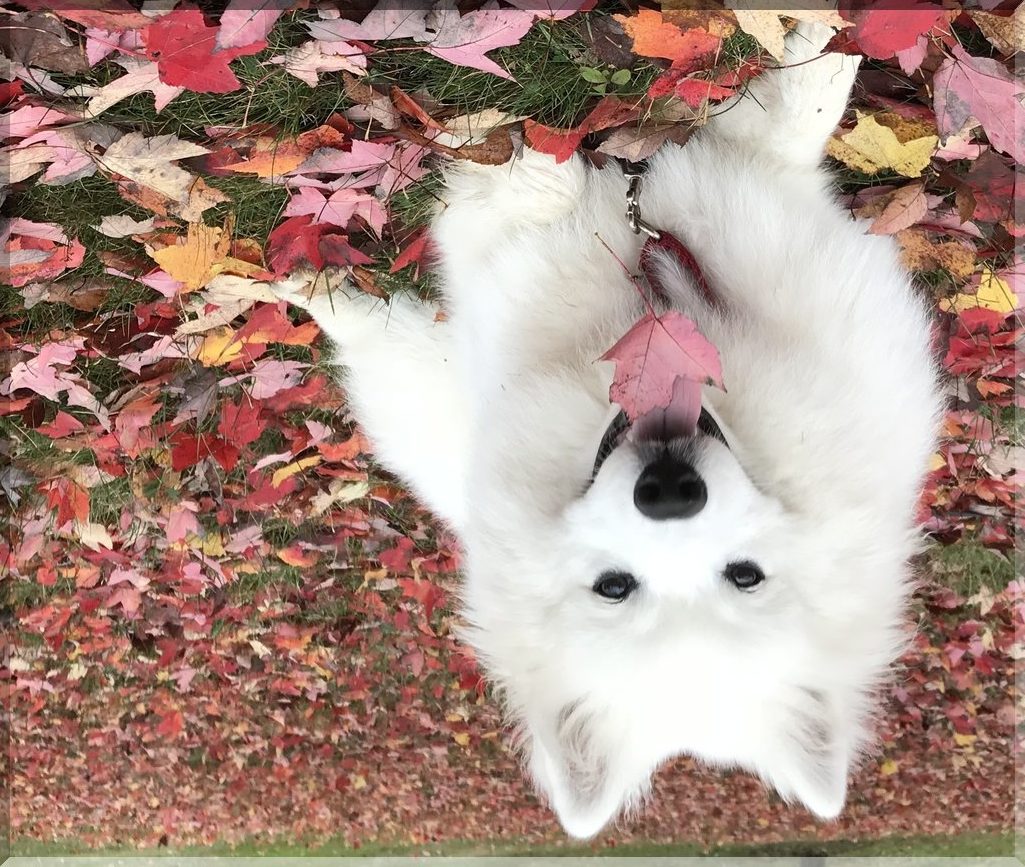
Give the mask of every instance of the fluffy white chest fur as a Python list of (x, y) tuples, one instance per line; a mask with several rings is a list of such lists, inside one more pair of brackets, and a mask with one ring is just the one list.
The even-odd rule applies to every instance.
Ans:
[[(872, 236), (836, 204), (819, 159), (844, 108), (857, 63), (827, 55), (756, 79), (749, 93), (681, 147), (666, 147), (652, 159), (644, 180), (644, 218), (684, 240), (722, 301), (721, 310), (707, 306), (686, 270), (663, 263), (671, 305), (692, 318), (721, 354), (726, 392), (708, 389), (703, 401), (728, 443), (702, 434), (674, 443), (623, 441), (592, 476), (596, 452), (616, 408), (609, 405), (610, 364), (596, 361), (643, 313), (643, 304), (611, 252), (635, 269), (641, 244), (624, 219), (626, 181), (616, 165), (597, 171), (576, 158), (562, 164), (530, 151), (503, 167), (455, 166), (447, 175), (446, 206), (434, 224), (447, 320), (409, 297), (384, 304), (346, 289), (310, 297), (300, 278), (280, 284), (280, 294), (307, 308), (338, 346), (351, 403), (381, 459), (459, 534), (466, 550), (465, 633), (502, 693), (534, 781), (571, 835), (591, 836), (622, 809), (639, 803), (658, 764), (680, 752), (748, 769), (822, 817), (836, 816), (844, 803), (849, 765), (867, 739), (875, 689), (900, 646), (907, 559), (917, 545), (912, 514), (940, 411), (926, 310), (913, 291), (890, 239)], [(658, 454), (702, 489), (702, 499), (656, 519), (637, 503), (638, 480)], [(829, 33), (803, 24), (788, 40), (789, 63), (815, 58)]]

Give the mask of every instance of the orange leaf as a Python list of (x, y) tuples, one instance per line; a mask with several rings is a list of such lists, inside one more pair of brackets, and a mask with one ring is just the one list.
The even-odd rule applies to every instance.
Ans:
[(716, 51), (722, 39), (698, 27), (683, 31), (675, 25), (666, 21), (661, 12), (641, 8), (634, 16), (617, 15), (613, 17), (623, 25), (625, 31), (633, 40), (633, 49), (636, 54), (646, 57), (663, 58), (673, 61), (675, 66), (688, 65)]

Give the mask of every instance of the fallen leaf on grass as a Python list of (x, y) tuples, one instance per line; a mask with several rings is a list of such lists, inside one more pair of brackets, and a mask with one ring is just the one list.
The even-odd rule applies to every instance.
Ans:
[(535, 19), (533, 13), (517, 10), (486, 8), (473, 11), (461, 16), (454, 6), (439, 5), (427, 14), (427, 28), (434, 31), (433, 38), (425, 46), (426, 51), (453, 64), (481, 70), (503, 78), (512, 79), (512, 75), (485, 54), (496, 48), (516, 45), (532, 26)]
[(3, 41), (4, 52), (10, 59), (23, 65), (70, 75), (81, 74), (88, 70), (89, 63), (77, 38), (72, 38), (65, 27), (55, 17), (37, 13), (13, 13), (6, 11), (4, 24)]
[(977, 9), (966, 10), (968, 14), (990, 42), (1002, 54), (1011, 56), (1018, 52), (1025, 52), (1025, 7), (1019, 4), (1009, 16), (995, 14)]
[(204, 286), (214, 277), (222, 273), (230, 273), (242, 276), (253, 276), (263, 273), (263, 267), (229, 256), (232, 241), (230, 230), (208, 226), (202, 223), (190, 223), (185, 239), (179, 238), (175, 244), (158, 249), (147, 248), (148, 253), (168, 275), (183, 284), (185, 291), (193, 291)]
[(991, 144), (995, 149), (1008, 154), (1019, 164), (1025, 164), (1025, 124), (1021, 123), (1021, 99), (1025, 92), (1025, 84), (1011, 76), (1004, 65), (997, 60), (969, 56), (959, 44), (953, 47), (953, 57), (947, 59), (936, 73), (933, 80), (934, 104), (939, 132), (944, 137), (960, 132), (972, 116), (981, 124)]
[(170, 85), (160, 80), (158, 65), (155, 62), (129, 56), (122, 56), (113, 61), (125, 69), (125, 74), (102, 86), (79, 85), (69, 90), (68, 95), (90, 97), (85, 107), (86, 114), (95, 117), (127, 98), (140, 93), (148, 91), (153, 93), (155, 110), (159, 113), (171, 102), (185, 91), (186, 87)]
[(17, 288), (36, 281), (54, 279), (66, 271), (79, 267), (84, 260), (85, 248), (77, 238), (68, 238), (61, 227), (52, 224), (38, 223), (22, 219), (16, 219), (5, 225), (4, 254), (3, 261), (0, 265), (0, 280)]
[(892, 196), (880, 215), (873, 222), (868, 231), (873, 234), (890, 235), (914, 225), (925, 216), (928, 210), (928, 203), (925, 193), (924, 183), (918, 182), (898, 189)]
[(344, 71), (358, 75), (366, 75), (367, 60), (365, 53), (357, 47), (343, 41), (333, 42), (324, 42), (311, 40), (289, 50), (288, 52), (271, 57), (268, 62), (281, 65), (288, 73), (302, 81), (312, 88), (317, 87), (320, 82), (319, 77), (322, 73)]
[(232, 0), (220, 16), (219, 27), (215, 40), (216, 48), (220, 50), (242, 47), (265, 41), (275, 23), (285, 10), (292, 8), (294, 4), (289, 0)]
[(184, 87), (197, 93), (226, 93), (239, 89), (241, 84), (229, 67), (229, 62), (239, 56), (257, 53), (267, 45), (262, 39), (245, 45), (218, 48), (216, 41), (221, 29), (207, 25), (202, 11), (186, 3), (158, 18), (141, 32), (148, 58), (156, 61), (161, 82), (167, 85)]
[(956, 240), (934, 241), (927, 231), (912, 228), (897, 232), (896, 237), (902, 249), (901, 258), (905, 266), (913, 271), (927, 271), (940, 267), (946, 270), (959, 281), (964, 281), (974, 273), (976, 266), (976, 250), (971, 243)]
[(94, 227), (98, 232), (112, 238), (122, 238), (140, 234), (144, 234), (154, 231), (155, 225), (155, 218), (138, 221), (127, 215), (120, 214), (118, 215), (107, 215), (103, 216), (99, 225)]
[(623, 27), (625, 31), (633, 40), (633, 51), (640, 56), (671, 60), (675, 68), (692, 70), (717, 51), (722, 41), (721, 37), (700, 28), (683, 29), (665, 19), (663, 13), (648, 9), (640, 9), (632, 16), (620, 15), (613, 16)]
[(524, 122), (524, 131), (530, 148), (554, 156), (558, 164), (570, 158), (587, 134), (622, 125), (640, 116), (640, 107), (614, 96), (607, 96), (575, 127), (568, 129), (551, 128), (529, 119)]
[(310, 214), (290, 218), (282, 222), (269, 236), (266, 248), (267, 261), (275, 275), (283, 275), (304, 266), (320, 272), (326, 265), (345, 266), (371, 263), (371, 259), (349, 245), (347, 238), (343, 233), (334, 232), (335, 227), (325, 223), (315, 224)]
[(905, 177), (918, 178), (929, 163), (938, 142), (938, 136), (928, 135), (902, 142), (892, 128), (882, 125), (871, 115), (858, 113), (855, 128), (838, 137), (832, 137), (827, 144), (827, 154), (862, 173), (872, 175), (889, 168)]
[(849, 13), (854, 26), (847, 35), (854, 40), (863, 54), (875, 59), (889, 59), (901, 52), (916, 46), (920, 38), (935, 28), (946, 24), (949, 19), (947, 10), (939, 5), (925, 4), (910, 4), (899, 8), (852, 8)]
[(727, 5), (733, 11), (741, 30), (753, 37), (777, 60), (781, 62), (785, 60), (785, 38), (787, 31), (780, 19), (784, 17), (841, 28), (849, 27), (851, 23), (843, 19), (835, 9), (809, 9), (799, 8), (771, 10), (762, 8), (764, 4), (758, 0), (732, 0)]
[(1004, 314), (1010, 313), (1019, 308), (1019, 301), (1009, 285), (987, 265), (983, 270), (976, 294), (958, 293), (950, 299), (942, 299), (939, 304), (941, 309), (960, 313), (971, 308), (982, 308)]
[(131, 132), (111, 144), (102, 156), (95, 157), (100, 169), (120, 175), (179, 204), (188, 202), (191, 187), (196, 177), (173, 163), (174, 160), (198, 156), (208, 153), (207, 149), (194, 143), (182, 141), (172, 134), (148, 138), (137, 132)]

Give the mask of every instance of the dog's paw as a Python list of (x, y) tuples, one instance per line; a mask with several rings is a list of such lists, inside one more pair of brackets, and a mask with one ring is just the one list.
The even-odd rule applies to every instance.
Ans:
[(799, 63), (811, 60), (823, 54), (825, 48), (835, 35), (837, 31), (832, 27), (824, 23), (816, 21), (800, 21), (794, 29), (787, 36), (785, 42), (785, 63), (790, 64)]
[(289, 275), (281, 280), (272, 282), (268, 285), (271, 291), (278, 299), (305, 310), (307, 309), (312, 299), (312, 292), (315, 279), (315, 274), (304, 275), (300, 271)]
[(347, 302), (348, 298), (347, 290), (352, 291), (344, 276), (335, 269), (327, 269), (320, 271), (299, 271), (293, 272), (283, 279), (269, 284), (270, 289), (279, 299), (308, 312), (317, 317), (317, 310), (332, 309)]

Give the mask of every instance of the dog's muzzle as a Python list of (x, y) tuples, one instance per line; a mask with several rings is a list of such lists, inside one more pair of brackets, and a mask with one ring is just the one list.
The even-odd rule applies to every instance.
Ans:
[[(592, 472), (591, 481), (595, 478), (604, 462), (621, 443), (632, 426), (625, 412), (621, 410), (611, 421), (602, 438), (597, 452)], [(717, 422), (703, 406), (697, 424), (697, 432), (716, 439), (729, 449), (729, 444)]]

